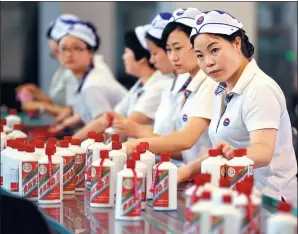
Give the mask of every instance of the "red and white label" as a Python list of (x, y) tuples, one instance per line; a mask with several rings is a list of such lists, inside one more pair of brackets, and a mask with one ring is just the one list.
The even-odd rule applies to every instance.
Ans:
[(62, 192), (60, 188), (60, 164), (52, 164), (52, 175), (50, 179), (49, 176), (49, 166), (48, 162), (43, 164), (39, 164), (38, 175), (38, 188), (39, 200), (59, 200)]
[[(156, 184), (154, 189), (153, 202), (153, 207), (169, 207), (169, 177), (168, 170), (158, 170), (158, 174)], [(153, 174), (155, 175), (155, 170)]]
[(91, 172), (92, 179), (90, 202), (92, 203), (105, 204), (109, 204), (110, 200), (110, 167), (101, 167), (103, 168), (97, 167), (92, 167), (92, 174)]
[(142, 197), (143, 179), (141, 178), (137, 178), (137, 199), (135, 199), (134, 188), (134, 178), (131, 178), (123, 177), (122, 182), (122, 191), (121, 208), (120, 215), (122, 216), (133, 217), (137, 217), (141, 215), (141, 205)]
[[(237, 206), (237, 208), (240, 208), (245, 215), (244, 214), (241, 224), (240, 234), (248, 234), (252, 233), (250, 229), (250, 226), (251, 224), (248, 212), (248, 207), (246, 206)], [(254, 228), (254, 232), (260, 230), (261, 226), (261, 213), (260, 215), (261, 210), (260, 206), (252, 205), (251, 206), (251, 211), (253, 215)]]
[(63, 191), (70, 192), (74, 192), (75, 190), (76, 183), (75, 178), (75, 157), (73, 156), (63, 156)]
[(84, 174), (85, 172), (86, 158), (86, 154), (76, 154), (75, 157), (75, 181), (76, 183), (75, 188), (85, 188), (85, 178)]
[(36, 161), (34, 162), (22, 162), (22, 186), (23, 196), (27, 198), (37, 198), (38, 196), (38, 162)]
[(87, 151), (87, 155), (86, 158), (87, 156), (86, 167), (86, 180), (87, 184), (89, 183), (90, 185), (91, 181), (91, 176), (92, 160), (93, 151), (92, 149), (88, 149)]
[(236, 184), (243, 181), (244, 180), (248, 177), (253, 176), (253, 166), (227, 166), (226, 169), (226, 177), (227, 177), (229, 181), (230, 187), (232, 190), (236, 190)]

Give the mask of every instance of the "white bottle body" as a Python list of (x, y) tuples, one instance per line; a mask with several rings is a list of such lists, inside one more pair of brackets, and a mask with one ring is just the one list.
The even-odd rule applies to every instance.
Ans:
[(148, 169), (148, 174), (146, 178), (147, 178), (146, 185), (147, 183), (147, 192), (146, 190), (147, 195), (147, 199), (152, 199), (153, 197), (153, 193), (149, 191), (152, 185), (152, 176), (153, 168), (155, 164), (155, 155), (148, 151), (144, 152), (146, 153), (140, 154), (140, 161), (147, 165)]
[(153, 183), (155, 179), (155, 171), (158, 164), (158, 168), (159, 174), (158, 172), (158, 177), (156, 181), (153, 198), (153, 209), (156, 210), (163, 211), (172, 210), (176, 210), (177, 208), (177, 166), (174, 164), (170, 162), (163, 162), (155, 165), (153, 169)]
[(67, 148), (59, 148), (55, 154), (56, 157), (61, 157), (63, 160), (63, 194), (74, 194), (75, 192), (75, 187), (76, 183), (75, 179), (75, 153), (70, 150)]
[(13, 153), (13, 152), (17, 150), (15, 150), (9, 147), (7, 147), (3, 150), (1, 150), (0, 157), (1, 157), (0, 160), (1, 165), (0, 172), (0, 186), (4, 186), (4, 167), (5, 169), (4, 164), (7, 168), (8, 163), (7, 161), (7, 157), (10, 157)]
[(85, 140), (81, 143), (81, 147), (85, 152), (85, 154), (88, 148), (91, 144), (95, 143), (95, 140), (90, 138), (89, 138)]
[[(148, 167), (143, 163), (142, 162), (137, 160), (135, 166), (136, 170), (137, 170), (143, 173), (145, 177), (145, 181), (144, 179), (145, 185), (143, 186), (142, 193), (142, 206), (141, 204), (142, 210), (145, 210), (146, 205), (147, 193), (146, 193), (148, 188), (147, 187), (147, 183), (148, 175), (147, 170), (148, 172)], [(127, 169), (127, 165), (125, 163), (124, 169)]]
[(14, 128), (12, 127), (16, 124), (21, 124), (21, 122), (22, 122), (20, 117), (17, 115), (11, 115), (11, 114), (7, 116), (6, 119), (6, 123), (7, 121), (6, 126), (7, 126), (12, 129)]
[(224, 178), (225, 176), (225, 162), (228, 160), (225, 160), (222, 156), (218, 156), (216, 157), (209, 157), (203, 161), (202, 160), (201, 167), (201, 173), (207, 173), (211, 174), (211, 184), (212, 184), (217, 187), (219, 186), (219, 179)]
[(63, 180), (61, 175), (63, 174), (63, 164), (62, 159), (58, 157), (52, 156), (52, 176), (50, 179), (49, 174), (49, 166), (48, 155), (47, 157), (46, 155), (39, 159), (38, 166), (38, 201), (39, 203), (50, 204), (61, 203), (63, 199), (63, 191), (62, 186)]
[[(142, 189), (145, 178), (144, 174), (135, 169), (137, 177), (137, 200), (134, 200), (134, 175), (132, 169), (123, 169), (122, 171), (118, 172), (117, 177), (116, 199), (115, 216), (116, 220), (141, 220), (141, 211), (142, 193)], [(122, 204), (123, 196), (127, 196), (128, 197)]]
[(1, 132), (1, 140), (0, 138), (1, 142), (0, 140), (1, 147), (1, 151), (5, 149), (7, 144), (8, 136), (3, 132)]
[(127, 154), (125, 153), (121, 150), (113, 150), (109, 152), (109, 156), (110, 160), (112, 160), (115, 164), (115, 168), (116, 174), (125, 168), (124, 167), (124, 166), (127, 159)]
[[(92, 177), (91, 181), (90, 200), (90, 206), (93, 207), (113, 207), (115, 202), (115, 185), (116, 178), (115, 169), (115, 165), (112, 161), (108, 159), (104, 159), (103, 164), (103, 168), (100, 169), (100, 166), (101, 159), (99, 159), (92, 164), (92, 171), (91, 175)], [(100, 170), (101, 170), (101, 180), (102, 185), (98, 184)]]
[(297, 217), (289, 213), (282, 212), (278, 212), (278, 213), (271, 215), (267, 221), (267, 234), (276, 234), (283, 233), (292, 234), (296, 234), (297, 232)]
[(76, 182), (75, 191), (84, 191), (85, 187), (85, 177), (84, 172), (85, 174), (86, 157), (86, 153), (82, 147), (74, 145), (71, 145), (69, 148), (71, 151), (75, 153), (75, 175), (76, 179), (75, 180)]

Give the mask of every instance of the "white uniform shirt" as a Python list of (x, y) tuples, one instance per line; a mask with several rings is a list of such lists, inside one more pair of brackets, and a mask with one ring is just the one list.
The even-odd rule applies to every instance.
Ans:
[(213, 115), (209, 130), (209, 135), (214, 146), (219, 141), (224, 141), (230, 144), (235, 148), (246, 148), (250, 147), (250, 132), (256, 130), (270, 128), (278, 129), (278, 132), (276, 141), (274, 154), (271, 162), (268, 166), (260, 168), (254, 170), (255, 185), (258, 190), (267, 195), (280, 200), (283, 196), (285, 200), (297, 205), (297, 181), (296, 177), (297, 169), (297, 165), (292, 142), (291, 124), (287, 110), (285, 97), (282, 91), (276, 82), (262, 71), (253, 59), (246, 67), (231, 93), (233, 96), (228, 103), (225, 111), (221, 117), (221, 110), (225, 91), (219, 92), (223, 89), (218, 88), (215, 97), (215, 102)]
[(82, 119), (85, 124), (108, 111), (112, 111), (115, 106), (124, 98), (127, 93), (127, 91), (114, 77), (112, 73), (108, 67), (103, 61), (100, 63), (96, 61), (94, 67), (88, 74), (82, 87), (80, 92), (76, 92), (75, 101), (73, 107), (74, 113), (80, 113)]
[(63, 106), (67, 105), (71, 105), (74, 99), (76, 87), (78, 82), (75, 76), (70, 70), (66, 69), (61, 66), (59, 66), (53, 76), (49, 92), (49, 96), (51, 97), (52, 101), (54, 104)]
[[(178, 131), (184, 129), (187, 122), (190, 117), (198, 117), (202, 118), (211, 119), (213, 110), (214, 96), (214, 91), (217, 84), (210, 78), (201, 70), (200, 70), (187, 87), (185, 92), (190, 94), (187, 99), (183, 96), (180, 101), (182, 106), (181, 112), (177, 115), (176, 122), (176, 126)], [(208, 135), (208, 128), (203, 133), (200, 138), (192, 148), (188, 150), (182, 152), (183, 159), (186, 164), (192, 161), (198, 157), (206, 153), (211, 146), (211, 142)], [(183, 106), (183, 104), (184, 100), (186, 100), (185, 102)]]
[(171, 78), (168, 76), (164, 75), (159, 71), (155, 71), (152, 75), (142, 87), (140, 79), (136, 84), (130, 89), (128, 93), (122, 101), (115, 107), (114, 111), (121, 115), (128, 117), (132, 112), (139, 112), (144, 115), (153, 120), (154, 120), (156, 111), (158, 107), (160, 102), (161, 96), (166, 87), (170, 86)]
[(181, 106), (179, 101), (180, 101), (179, 97), (184, 94), (182, 93), (184, 92), (179, 92), (182, 87), (186, 81), (187, 81), (190, 76), (189, 72), (184, 74), (178, 75), (177, 77), (173, 79), (170, 86), (163, 92), (160, 103), (155, 116), (154, 127), (153, 133), (160, 135), (167, 135), (176, 131), (175, 122), (177, 113), (180, 112), (180, 108)]

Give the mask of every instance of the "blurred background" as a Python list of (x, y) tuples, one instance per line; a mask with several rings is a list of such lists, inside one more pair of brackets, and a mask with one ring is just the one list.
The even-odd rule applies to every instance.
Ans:
[(296, 115), (298, 115), (297, 101), (298, 95), (297, 86), (297, 2), (1, 2), (1, 104), (5, 104), (10, 107), (20, 108), (19, 104), (15, 100), (15, 87), (22, 83), (37, 83), (43, 90), (48, 91), (52, 77), (58, 65), (49, 55), (46, 33), (49, 23), (63, 13), (72, 13), (77, 15), (81, 18), (93, 22), (97, 27), (102, 40), (100, 51), (116, 76), (127, 88), (131, 87), (136, 80), (124, 74), (124, 68), (122, 60), (123, 47), (123, 34), (128, 29), (132, 29), (136, 26), (149, 23), (157, 13), (164, 11), (172, 12), (178, 8), (195, 7), (203, 11), (216, 9), (226, 11), (241, 21), (249, 37), (256, 49), (255, 58), (262, 70), (276, 80), (283, 90), (286, 96), (290, 115), (295, 116), (295, 104), (296, 106)]

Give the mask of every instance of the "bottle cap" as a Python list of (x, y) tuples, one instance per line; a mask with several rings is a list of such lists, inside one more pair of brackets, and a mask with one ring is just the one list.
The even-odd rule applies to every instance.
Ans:
[(35, 140), (35, 147), (40, 149), (44, 148), (44, 142), (39, 140)]
[(132, 152), (132, 159), (136, 160), (134, 161), (140, 160), (140, 153), (136, 151)]
[(141, 142), (140, 145), (143, 145), (145, 149), (145, 150), (149, 150), (149, 143), (147, 142)]
[(277, 205), (277, 210), (283, 212), (287, 212), (287, 213), (291, 212), (292, 208), (290, 204), (285, 202), (279, 202), (278, 207)]
[(7, 123), (6, 119), (5, 118), (1, 118), (1, 125), (5, 126)]
[(100, 158), (103, 159), (109, 159), (109, 151), (107, 150), (100, 150)]
[(49, 155), (47, 156), (52, 155), (55, 153), (55, 148), (52, 146), (47, 146), (45, 150), (46, 155)]
[(89, 131), (87, 135), (87, 138), (90, 139), (95, 139), (96, 135), (96, 132), (94, 131)]
[(60, 142), (60, 148), (68, 148), (69, 146), (69, 142), (65, 140), (61, 141)]
[(122, 144), (119, 142), (112, 142), (112, 150), (118, 150), (122, 149)]
[(247, 155), (247, 149), (243, 148), (239, 148), (241, 149), (235, 149), (234, 152), (234, 156), (237, 157), (241, 157)]
[(229, 188), (229, 180), (226, 178), (222, 178), (220, 179), (219, 180), (219, 187), (222, 188)]
[(218, 149), (209, 149), (208, 153), (209, 157), (216, 157), (220, 155), (222, 155), (222, 150)]
[(99, 143), (104, 142), (104, 138), (102, 134), (97, 134), (94, 139), (96, 143), (97, 142)]
[(170, 161), (170, 153), (166, 152), (162, 152), (164, 153), (160, 153), (161, 159), (162, 162), (166, 162)]
[(24, 152), (26, 148), (25, 149), (26, 145), (22, 143), (18, 143), (17, 146), (18, 151), (20, 152)]
[(146, 152), (146, 149), (144, 145), (140, 144), (139, 145), (138, 144), (136, 148), (137, 152), (140, 152), (138, 153), (142, 154)]
[(29, 145), (34, 145), (35, 147), (35, 143), (36, 139), (32, 138), (33, 139), (29, 139)]
[(7, 142), (7, 146), (11, 148), (14, 148), (14, 146), (13, 146), (15, 142), (16, 141), (12, 139), (8, 139)]
[(201, 196), (201, 199), (207, 200), (211, 200), (211, 192), (209, 191), (204, 191)]
[(48, 144), (52, 144), (56, 145), (57, 143), (57, 139), (55, 138), (48, 138), (47, 144), (48, 142)]
[(80, 146), (81, 142), (81, 140), (80, 139), (72, 138), (71, 142), (71, 146), (72, 145)]
[(35, 149), (34, 145), (27, 145), (26, 148), (26, 152), (29, 153), (34, 153), (35, 151)]
[(195, 184), (198, 186), (203, 186), (204, 184), (204, 180), (202, 176), (203, 175), (199, 175), (195, 177)]
[(46, 137), (44, 136), (38, 136), (34, 139), (45, 142), (46, 141)]
[(66, 141), (70, 143), (72, 138), (71, 136), (64, 136), (63, 141)]
[(14, 130), (22, 130), (23, 127), (22, 124), (14, 124), (13, 129)]
[(127, 159), (127, 163), (126, 161), (127, 167), (129, 169), (135, 169), (135, 160), (133, 159)]
[(227, 204), (231, 204), (232, 202), (232, 196), (230, 195), (223, 195), (222, 199), (223, 203)]
[(119, 134), (112, 134), (111, 137), (111, 141), (114, 142), (120, 142), (120, 138)]
[(12, 115), (17, 115), (17, 110), (15, 109), (10, 109), (9, 114)]

